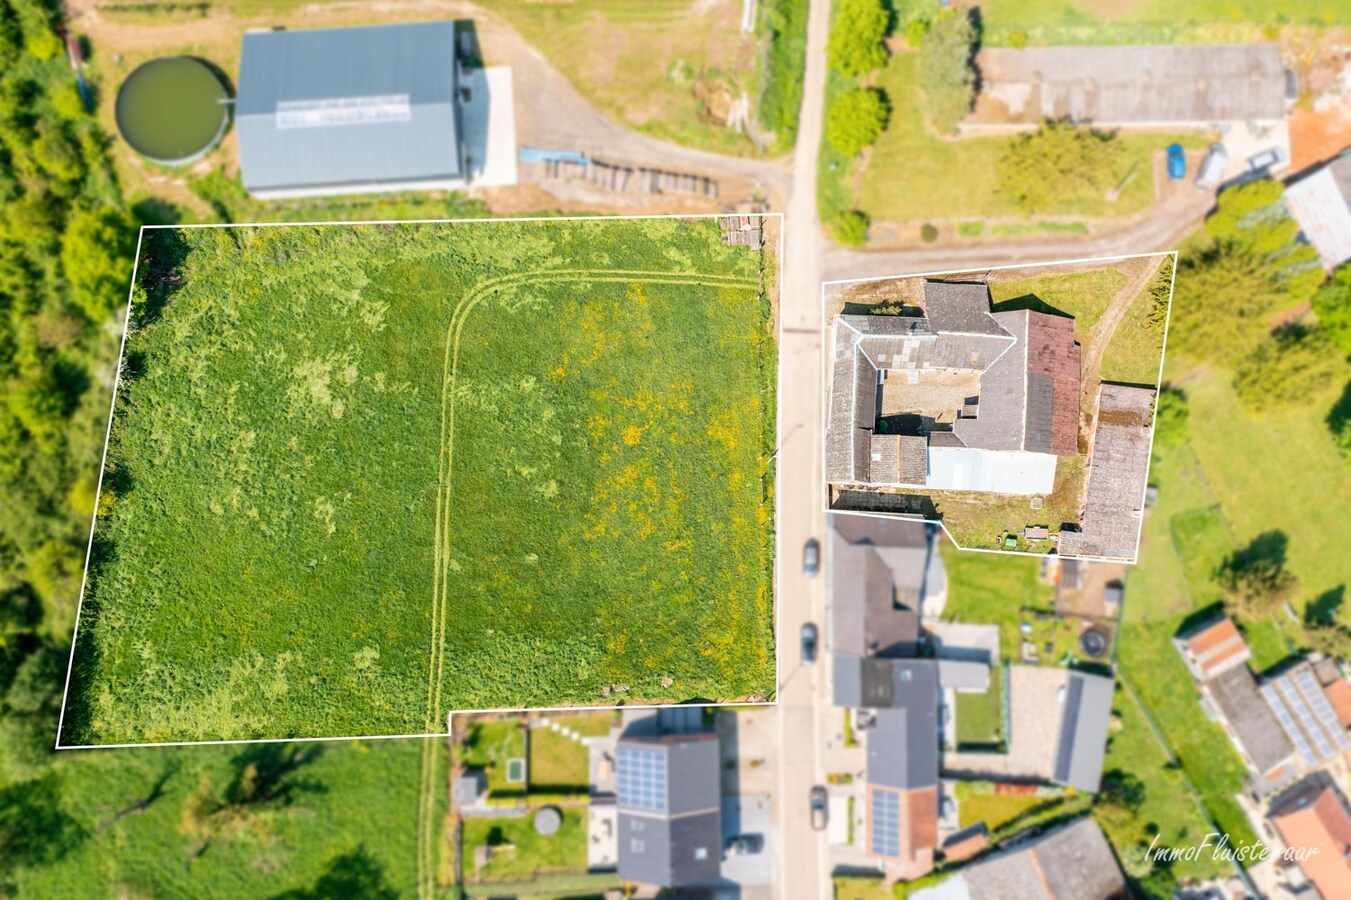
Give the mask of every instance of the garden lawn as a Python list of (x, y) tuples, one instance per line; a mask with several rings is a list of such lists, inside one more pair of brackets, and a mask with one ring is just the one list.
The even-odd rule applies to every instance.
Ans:
[[(470, 768), (484, 770), (488, 777), (488, 791), (493, 795), (525, 793), (526, 782), (511, 783), (507, 779), (507, 766), (511, 759), (527, 759), (527, 745), (526, 728), (520, 719), (511, 717), (478, 721), (470, 725), (464, 742), (460, 747), (461, 763)], [(533, 774), (528, 767), (527, 777)]]
[(1041, 582), (1039, 576), (1041, 559), (1019, 555), (1000, 556), (993, 554), (958, 550), (950, 541), (942, 541), (941, 551), (948, 582), (948, 595), (943, 613), (944, 617), (967, 623), (999, 625), (1001, 635), (1001, 655), (1006, 661), (1019, 659), (1020, 623), (1033, 610), (1050, 610), (1054, 588)]
[[(222, 897), (275, 896), (296, 890), (296, 896), (412, 896), (417, 890), (418, 793), (422, 740), (318, 744), (136, 749), (97, 753), (62, 753), (41, 780), (1, 789), (26, 797), (15, 808), (32, 801), (31, 826), (44, 831), (52, 851), (46, 864), (35, 868), (5, 868), (19, 896), (45, 897), (158, 896)], [(202, 853), (185, 825), (185, 808), (194, 793), (207, 789), (220, 796), (249, 763), (266, 770), (293, 752), (313, 754), (283, 780), (292, 785), (288, 802), (269, 804), (226, 823)], [(152, 797), (146, 809), (117, 817), (138, 799)]]
[[(994, 218), (1025, 219), (1013, 203), (999, 192), (999, 160), (1011, 138), (999, 136), (943, 140), (931, 134), (924, 122), (918, 95), (918, 53), (900, 52), (893, 54), (877, 79), (877, 86), (886, 94), (892, 109), (887, 128), (872, 147), (870, 158), (859, 179), (857, 206), (877, 221), (907, 221)], [(1124, 150), (1113, 180), (1120, 184), (1133, 170), (1137, 174), (1124, 184), (1115, 203), (1099, 197), (1041, 211), (1044, 215), (1075, 218), (1094, 218), (1122, 216), (1142, 211), (1153, 201), (1152, 155), (1174, 141), (1193, 147), (1205, 145), (1193, 135), (1119, 133), (1117, 140)], [(843, 171), (834, 176), (845, 179)]]
[(771, 301), (760, 294), (761, 252), (722, 245), (716, 219), (162, 230), (147, 233), (137, 287), (149, 295), (126, 347), (127, 373), (118, 393), (64, 744), (440, 732), (448, 710), (595, 702), (622, 684), (627, 699), (737, 698), (772, 695), (772, 466), (776, 361)]
[[(584, 806), (561, 807), (563, 821), (560, 830), (554, 835), (544, 836), (535, 831), (532, 812), (524, 817), (492, 819), (474, 817), (463, 820), (463, 864), (466, 881), (521, 880), (552, 872), (585, 872), (588, 864), (586, 811)], [(489, 864), (481, 869), (474, 868), (474, 849), (485, 844), (494, 848)]]
[(993, 746), (1001, 743), (1004, 722), (1002, 685), (1003, 677), (1001, 668), (993, 668), (991, 672), (990, 684), (986, 691), (980, 693), (960, 692), (955, 694), (956, 741), (959, 748), (970, 746)]
[(1016, 794), (996, 794), (992, 782), (965, 781), (957, 783), (956, 788), (960, 824), (962, 828), (984, 822), (991, 834), (1040, 808), (1058, 803), (1064, 797), (1059, 795), (1047, 796)]
[[(1198, 843), (1211, 829), (1199, 804), (1188, 791), (1182, 772), (1169, 766), (1169, 757), (1152, 733), (1140, 707), (1128, 691), (1119, 687), (1114, 695), (1113, 714), (1103, 767), (1106, 774), (1118, 770), (1134, 776), (1144, 785), (1143, 800), (1133, 814), (1122, 814), (1113, 807), (1100, 805), (1095, 808), (1095, 816), (1120, 858), (1125, 858), (1127, 849), (1136, 845), (1147, 846), (1157, 833), (1160, 847), (1186, 847)], [(1229, 870), (1227, 864), (1203, 855), (1200, 859), (1175, 862), (1172, 872), (1176, 877), (1205, 879), (1225, 875)]]
[[(574, 791), (585, 791), (589, 783), (589, 747), (580, 740), (565, 736), (549, 727), (536, 726), (529, 730), (529, 778), (531, 791), (564, 793)], [(585, 716), (561, 716), (554, 719), (560, 726), (576, 732), (580, 737), (599, 736), (609, 733), (613, 718), (608, 712)]]

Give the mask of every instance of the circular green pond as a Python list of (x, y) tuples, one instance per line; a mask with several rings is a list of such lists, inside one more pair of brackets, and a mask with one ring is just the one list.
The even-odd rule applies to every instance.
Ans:
[(214, 147), (224, 133), (228, 120), (227, 91), (213, 71), (201, 61), (190, 57), (169, 57), (149, 61), (134, 70), (120, 88), (116, 103), (116, 121), (121, 134), (131, 147), (150, 160), (167, 165), (183, 165), (196, 160)]

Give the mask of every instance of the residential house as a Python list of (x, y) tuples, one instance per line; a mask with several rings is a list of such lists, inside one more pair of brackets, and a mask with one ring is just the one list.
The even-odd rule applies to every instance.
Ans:
[(662, 888), (680, 888), (713, 881), (720, 877), (722, 840), (721, 825), (720, 754), (717, 733), (704, 731), (689, 732), (625, 734), (617, 743), (618, 872), (624, 880)]
[(1306, 778), (1274, 801), (1268, 816), (1288, 848), (1294, 851), (1295, 864), (1324, 900), (1335, 900), (1351, 896), (1351, 812), (1345, 798), (1330, 778), (1320, 774)]
[(831, 650), (856, 656), (913, 656), (919, 647), (921, 606), (931, 587), (940, 587), (943, 579), (940, 562), (927, 526), (920, 522), (854, 515), (833, 515), (830, 519), (829, 554)]
[(1351, 147), (1333, 160), (1287, 186), (1283, 200), (1291, 215), (1299, 223), (1303, 236), (1317, 250), (1324, 269), (1330, 272), (1351, 258)]
[(937, 663), (927, 659), (864, 659), (837, 654), (835, 667), (837, 703), (868, 713), (859, 719), (867, 752), (865, 796), (866, 852), (893, 878), (912, 880), (932, 870), (937, 842), (939, 794), (938, 681)]
[(1016, 665), (1009, 667), (1008, 732), (1004, 751), (959, 751), (945, 754), (942, 767), (946, 777), (1018, 782), (1039, 781), (1093, 793), (1099, 791), (1114, 690), (1114, 680), (1108, 676), (1059, 667)]
[(1176, 637), (1175, 644), (1199, 685), (1203, 696), (1247, 763), (1251, 772), (1250, 787), (1258, 796), (1268, 794), (1351, 750), (1351, 738), (1314, 666), (1305, 659), (1258, 679), (1246, 665), (1252, 653), (1231, 621), (1225, 616)]
[(1074, 340), (1074, 319), (1026, 309), (992, 312), (988, 287), (981, 283), (925, 281), (923, 309), (907, 309), (903, 315), (836, 315), (833, 324), (825, 463), (827, 481), (833, 485), (929, 489), (1032, 495), (1052, 492), (1058, 457), (1078, 455), (1080, 349)]
[(911, 893), (912, 900), (1009, 900), (1116, 900), (1130, 896), (1123, 873), (1099, 826), (1090, 817), (1083, 817), (1067, 825), (1037, 836), (957, 870), (954, 875), (934, 886)]

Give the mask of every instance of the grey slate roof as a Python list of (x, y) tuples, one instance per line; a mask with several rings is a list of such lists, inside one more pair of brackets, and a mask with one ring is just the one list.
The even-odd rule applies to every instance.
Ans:
[(1226, 121), (1279, 120), (1285, 115), (1285, 72), (1276, 43), (1231, 45), (1073, 46), (983, 49), (975, 58), (983, 86), (973, 119), (981, 124), (1036, 123), (1046, 118), (1091, 121), (1102, 125), (1168, 123), (1208, 124)]
[(913, 655), (919, 635), (919, 608), (925, 586), (930, 552), (927, 529), (923, 523), (891, 520), (873, 516), (832, 515), (831, 521), (828, 570), (830, 581), (831, 649), (860, 657), (876, 655)]
[(1086, 499), (1079, 533), (1061, 531), (1058, 548), (1061, 556), (1087, 556), (1131, 560), (1135, 558), (1142, 521), (1152, 433), (1152, 411), (1155, 392), (1152, 388), (1102, 383), (1099, 394), (1099, 411), (1087, 473)]
[(1099, 788), (1111, 709), (1114, 684), (1112, 678), (1079, 672), (1071, 672), (1067, 679), (1053, 781), (1095, 794)]
[(881, 663), (889, 676), (890, 697), (885, 705), (876, 708), (876, 722), (866, 735), (868, 785), (891, 787), (899, 790), (914, 790), (938, 786), (939, 746), (937, 719), (938, 695), (937, 664), (932, 659), (866, 661), (874, 664)]
[(721, 806), (719, 742), (715, 733), (706, 732), (697, 734), (674, 734), (621, 738), (616, 748), (621, 755), (627, 749), (657, 752), (665, 758), (664, 810), (648, 809), (627, 794), (623, 777), (617, 801), (619, 814), (619, 874), (624, 879), (662, 887), (680, 887), (709, 881), (719, 877), (721, 853)]
[(1291, 757), (1293, 748), (1272, 711), (1258, 692), (1256, 680), (1246, 666), (1238, 666), (1227, 670), (1204, 683), (1211, 697), (1227, 721), (1239, 744), (1259, 775), (1265, 775)]
[(456, 93), (455, 23), (451, 22), (424, 23), (290, 31), (248, 32), (243, 39), (235, 114), (243, 183), (251, 192), (388, 185), (406, 182), (449, 180), (461, 176), (460, 139)]
[(1011, 897), (1023, 900), (1113, 900), (1129, 896), (1125, 880), (1113, 853), (1097, 824), (1086, 816), (1070, 824), (960, 870), (972, 900), (1006, 900)]

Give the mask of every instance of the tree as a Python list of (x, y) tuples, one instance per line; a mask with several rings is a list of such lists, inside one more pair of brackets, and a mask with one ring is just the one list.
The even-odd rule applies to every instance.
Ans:
[(1250, 356), (1240, 362), (1235, 371), (1233, 384), (1239, 400), (1246, 410), (1254, 414), (1262, 414), (1272, 409), (1305, 406), (1321, 395), (1337, 375), (1345, 376), (1346, 366), (1344, 360), (1319, 328), (1305, 326), (1297, 323), (1280, 328), (1270, 339), (1261, 342)]
[(1193, 362), (1233, 365), (1250, 356), (1268, 335), (1267, 316), (1287, 303), (1285, 291), (1273, 281), (1269, 268), (1260, 261), (1230, 244), (1219, 244), (1183, 259), (1177, 279), (1169, 331), (1169, 350), (1180, 354)]
[(1261, 179), (1225, 190), (1218, 196), (1216, 211), (1206, 220), (1206, 231), (1217, 243), (1229, 246), (1259, 261), (1267, 270), (1273, 281), (1284, 289), (1291, 306), (1308, 301), (1324, 278), (1313, 247), (1298, 240), (1300, 227), (1289, 215), (1282, 199), (1285, 188), (1282, 183), (1268, 179)]
[(1316, 292), (1312, 301), (1313, 310), (1323, 331), (1342, 354), (1351, 355), (1351, 265), (1342, 265)]
[(77, 210), (71, 215), (61, 242), (61, 261), (69, 285), (72, 303), (95, 323), (105, 321), (113, 310), (120, 309), (126, 300), (135, 230), (135, 225), (123, 211), (110, 207), (103, 207), (95, 210)]
[(830, 224), (831, 233), (836, 242), (846, 246), (857, 247), (866, 243), (869, 224), (869, 220), (866, 214), (857, 210), (849, 210), (838, 214)]
[(1114, 134), (1072, 124), (1067, 120), (1046, 120), (1034, 131), (1020, 135), (1011, 141), (998, 162), (998, 190), (1024, 213), (1033, 214), (1062, 210), (1077, 202), (1092, 200), (1105, 194), (1114, 184), (1123, 151)]
[(876, 89), (856, 89), (840, 96), (831, 103), (827, 116), (826, 129), (827, 140), (845, 157), (855, 156), (874, 141), (886, 127), (889, 111), (884, 96)]
[(44, 644), (28, 656), (20, 665), (4, 698), (3, 713), (0, 717), (0, 744), (5, 750), (0, 756), (4, 771), (11, 779), (20, 780), (33, 777), (49, 762), (55, 745), (60, 702), (59, 688), (62, 683), (63, 661), (55, 648)]
[(832, 65), (843, 74), (852, 77), (858, 77), (884, 65), (888, 56), (883, 42), (889, 23), (889, 12), (881, 0), (842, 0), (835, 17), (828, 40), (827, 55)]
[(1220, 568), (1218, 578), (1226, 606), (1232, 614), (1248, 622), (1257, 622), (1275, 615), (1294, 595), (1298, 587), (1298, 578), (1284, 568), (1282, 560), (1268, 556), (1256, 556), (1249, 553), (1238, 553), (1230, 556)]
[(928, 122), (939, 133), (952, 133), (970, 110), (975, 96), (975, 73), (971, 63), (978, 34), (969, 12), (964, 9), (945, 9), (935, 17), (919, 51), (919, 80)]

